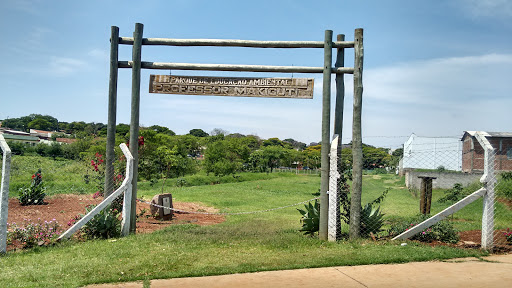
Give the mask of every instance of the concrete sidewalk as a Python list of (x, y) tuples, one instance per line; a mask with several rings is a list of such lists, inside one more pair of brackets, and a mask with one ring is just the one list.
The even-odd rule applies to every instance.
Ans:
[[(431, 262), (416, 262), (401, 264), (390, 264), (334, 267), (263, 272), (202, 277), (166, 279), (162, 280), (151, 280), (150, 288), (165, 287), (178, 287), (182, 288), (197, 287), (223, 288), (228, 287), (263, 287), (267, 288), (276, 287), (412, 287), (510, 287), (512, 283), (512, 254), (506, 255), (496, 255), (485, 257), (481, 260), (476, 258), (465, 258)], [(114, 285), (110, 284), (86, 286), (91, 288), (124, 287), (143, 287), (142, 282), (133, 282)]]

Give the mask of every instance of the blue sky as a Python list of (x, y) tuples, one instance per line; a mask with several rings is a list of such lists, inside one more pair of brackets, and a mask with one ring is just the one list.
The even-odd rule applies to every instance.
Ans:
[[(510, 112), (512, 104), (512, 1), (504, 0), (390, 1), (162, 1), (63, 1), (18, 0), (0, 2), (0, 22), (2, 35), (0, 77), (0, 119), (18, 117), (34, 113), (51, 115), (63, 121), (107, 122), (107, 106), (110, 26), (119, 26), (121, 36), (131, 37), (136, 22), (144, 23), (144, 37), (268, 40), (307, 40), (322, 41), (326, 29), (345, 35), (347, 40), (353, 40), (354, 28), (364, 28), (364, 47), (363, 141), (370, 144), (395, 148), (401, 145), (411, 133), (423, 136), (460, 136), (464, 130), (512, 131)], [(163, 70), (142, 70), (140, 124), (147, 126), (156, 124), (166, 126), (181, 135), (197, 127), (209, 132), (215, 128), (263, 137), (291, 138), (308, 143), (321, 140), (321, 106), (322, 74), (292, 74), (172, 71), (173, 75), (272, 77), (315, 77), (314, 100), (218, 97), (148, 94), (149, 74), (170, 74)], [(267, 49), (245, 48), (163, 47), (142, 46), (142, 61), (205, 63), (315, 66), (323, 66), (323, 49)], [(118, 123), (130, 123), (131, 70), (122, 68), (119, 75), (118, 94)], [(344, 142), (351, 141), (352, 77), (348, 74), (345, 78), (346, 88)], [(131, 60), (131, 46), (121, 45), (119, 60)], [(353, 66), (353, 52), (347, 51), (345, 66)]]

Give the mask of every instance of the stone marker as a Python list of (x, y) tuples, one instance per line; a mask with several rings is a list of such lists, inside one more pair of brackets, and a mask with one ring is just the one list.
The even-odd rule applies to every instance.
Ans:
[[(169, 209), (166, 209), (158, 207), (151, 205), (150, 208), (150, 212), (156, 219), (163, 220), (171, 220), (173, 215), (173, 210)], [(151, 201), (152, 202), (150, 203), (169, 208), (173, 208), (172, 199), (172, 194), (161, 194), (159, 195), (155, 195)]]

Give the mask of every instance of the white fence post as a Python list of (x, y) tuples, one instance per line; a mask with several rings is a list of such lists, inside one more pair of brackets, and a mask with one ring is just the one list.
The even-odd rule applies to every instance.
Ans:
[[(120, 146), (125, 156), (127, 161), (126, 168), (126, 176), (121, 186), (115, 191), (106, 198), (92, 210), (66, 231), (59, 237), (59, 240), (66, 238), (68, 238), (82, 227), (88, 222), (96, 215), (104, 209), (114, 200), (122, 193), (124, 193), (124, 200), (127, 200), (127, 198), (131, 198), (131, 195), (127, 197), (126, 194), (132, 193), (130, 189), (129, 191), (131, 181), (133, 177), (133, 165), (134, 160), (126, 144), (122, 143)], [(128, 233), (124, 234), (129, 227), (130, 218), (123, 218), (122, 226), (121, 231), (125, 237)], [(126, 209), (126, 205), (131, 206), (131, 200), (130, 203), (123, 203), (123, 216), (129, 216), (135, 211), (130, 211), (130, 209)]]
[(8, 208), (9, 185), (10, 177), (11, 151), (4, 138), (0, 133), (0, 146), (3, 153), (2, 170), (2, 174), (0, 190), (0, 253), (6, 253), (7, 230)]
[(480, 182), (484, 184), (484, 188), (488, 191), (483, 196), (483, 206), (482, 225), (481, 248), (488, 250), (493, 249), (494, 235), (494, 202), (495, 200), (494, 189), (496, 182), (496, 177), (494, 169), (495, 163), (495, 151), (483, 132), (478, 131), (474, 135), (484, 150), (484, 174), (481, 178)]
[(338, 143), (340, 140), (338, 135), (334, 135), (334, 139), (331, 144), (330, 155), (329, 188), (328, 194), (329, 200), (328, 223), (328, 241), (336, 241), (340, 234), (341, 223), (340, 216), (340, 206), (338, 186), (338, 181), (340, 177), (338, 166)]
[[(121, 232), (123, 236), (129, 235), (130, 231), (130, 221), (131, 213), (135, 213), (135, 211), (131, 211), (132, 195), (132, 182), (128, 180), (126, 189), (124, 191), (123, 209), (122, 214)], [(126, 178), (133, 179), (133, 167), (134, 163), (133, 158), (127, 146), (122, 144), (121, 149), (126, 157), (127, 161), (126, 170)]]

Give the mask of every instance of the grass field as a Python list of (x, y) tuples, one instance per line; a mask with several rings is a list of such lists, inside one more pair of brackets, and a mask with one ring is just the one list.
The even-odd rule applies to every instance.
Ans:
[[(486, 255), (484, 251), (459, 249), (448, 247), (433, 247), (413, 242), (401, 247), (401, 242), (389, 241), (374, 242), (370, 240), (327, 242), (303, 235), (298, 231), (300, 227), (300, 215), (294, 207), (270, 212), (236, 216), (227, 216), (225, 222), (214, 226), (178, 225), (150, 234), (138, 235), (112, 240), (100, 240), (84, 242), (68, 242), (52, 247), (13, 253), (0, 257), (1, 272), (0, 279), (3, 287), (72, 287), (95, 283), (117, 282), (177, 277), (199, 276), (298, 268), (385, 263), (396, 263)], [(172, 193), (175, 201), (198, 202), (217, 208), (222, 212), (241, 212), (261, 210), (283, 206), (314, 198), (313, 193), (318, 191), (320, 179), (317, 175), (295, 175), (291, 173), (274, 173), (270, 174), (246, 174), (230, 183), (184, 187), (176, 187), (176, 179), (167, 181), (163, 192)], [(403, 180), (394, 175), (366, 175), (363, 181), (363, 204), (377, 197), (387, 188), (391, 189), (381, 206), (387, 220), (394, 221), (414, 216), (418, 210), (418, 201), (404, 186)], [(458, 228), (468, 229), (479, 228), (481, 205), (477, 203), (454, 215)], [(148, 200), (154, 195), (161, 193), (161, 184), (140, 183), (138, 196)], [(442, 196), (442, 191), (434, 191), (433, 213), (440, 211), (449, 204), (439, 204), (434, 200)], [(209, 181), (185, 177), (188, 184)], [(501, 207), (505, 216), (512, 220), (511, 210)], [(67, 181), (68, 185), (82, 181), (80, 176)], [(64, 169), (76, 169), (71, 164)], [(56, 172), (55, 181), (60, 181)]]

